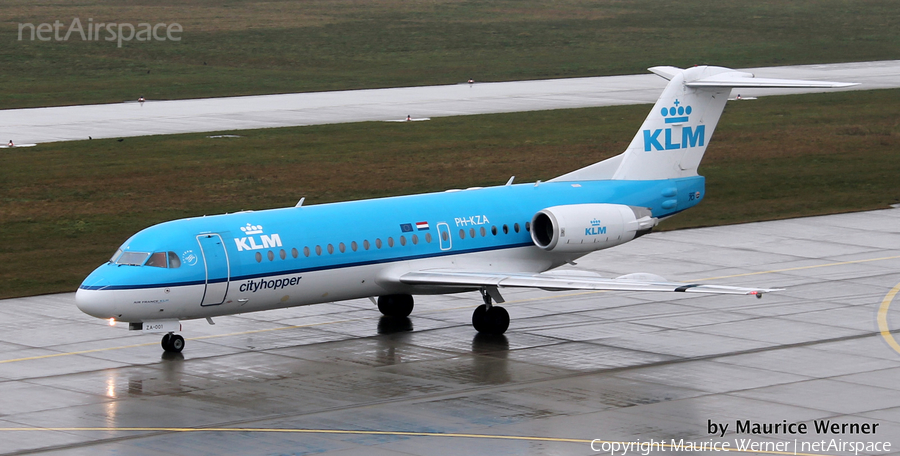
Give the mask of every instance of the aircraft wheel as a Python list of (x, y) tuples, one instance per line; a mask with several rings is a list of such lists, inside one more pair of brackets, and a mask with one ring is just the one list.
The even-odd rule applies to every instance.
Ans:
[(474, 312), (472, 320), (474, 328), (481, 333), (497, 335), (502, 335), (508, 329), (510, 321), (509, 315), (505, 308), (497, 306), (493, 306), (488, 310), (485, 305), (479, 305)]
[(377, 301), (378, 309), (383, 315), (391, 317), (406, 317), (410, 315), (414, 306), (414, 300), (411, 295), (401, 294), (397, 294), (395, 295), (391, 295), (379, 296)]
[(183, 349), (185, 345), (184, 337), (176, 334), (172, 336), (170, 344), (171, 349), (170, 352), (176, 353), (180, 353)]
[(486, 333), (488, 328), (487, 321), (487, 310), (486, 305), (482, 304), (483, 305), (478, 306), (473, 313), (472, 320), (473, 327), (480, 333)]
[(489, 333), (496, 335), (502, 335), (508, 329), (510, 321), (509, 315), (505, 308), (497, 306), (492, 306), (492, 308), (487, 311), (486, 315), (489, 326)]
[(168, 333), (163, 336), (161, 343), (162, 347), (166, 352), (175, 353), (180, 353), (183, 349), (185, 345), (185, 342), (183, 337), (179, 335), (171, 333)]

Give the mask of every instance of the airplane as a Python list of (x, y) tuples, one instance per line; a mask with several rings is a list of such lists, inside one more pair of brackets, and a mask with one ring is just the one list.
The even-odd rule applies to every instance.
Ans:
[(589, 253), (626, 243), (650, 232), (660, 221), (695, 206), (705, 197), (705, 180), (696, 173), (732, 88), (838, 88), (856, 85), (847, 83), (755, 78), (753, 74), (715, 66), (698, 66), (685, 69), (662, 65), (648, 70), (670, 81), (624, 153), (543, 182), (513, 184), (514, 178), (499, 186), (305, 206), (303, 198), (295, 207), (180, 219), (151, 226), (130, 237), (111, 258), (88, 276), (76, 291), (76, 304), (84, 313), (114, 322), (128, 322), (130, 329), (163, 334), (161, 344), (166, 352), (182, 352), (181, 321), (212, 317), (369, 297), (385, 317), (406, 317), (414, 310), (414, 295), (480, 292), (483, 302), (473, 311), (472, 324), (479, 333), (504, 334), (510, 323), (509, 313), (497, 304), (505, 302), (500, 289), (514, 287), (566, 290), (655, 291), (754, 295), (758, 298), (774, 289), (673, 282), (645, 272), (607, 279), (589, 271), (553, 271)]

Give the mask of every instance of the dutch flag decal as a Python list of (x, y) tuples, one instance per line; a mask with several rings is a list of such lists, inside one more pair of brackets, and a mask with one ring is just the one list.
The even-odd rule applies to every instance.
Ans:
[(417, 222), (416, 224), (416, 228), (420, 231), (425, 230), (429, 230), (429, 226), (428, 222), (424, 221), (420, 222)]

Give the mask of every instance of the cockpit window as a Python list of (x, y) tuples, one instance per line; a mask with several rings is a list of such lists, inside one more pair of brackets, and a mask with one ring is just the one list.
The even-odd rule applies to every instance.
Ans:
[(142, 252), (135, 252), (127, 251), (121, 253), (116, 260), (114, 264), (121, 265), (127, 265), (140, 266), (144, 264), (147, 259), (150, 255), (150, 253)]
[(167, 267), (167, 256), (166, 252), (157, 252), (152, 254), (148, 260), (145, 265), (147, 266), (165, 268)]
[(181, 266), (181, 262), (177, 254), (174, 252), (168, 251), (170, 252), (156, 252), (151, 254), (145, 265), (146, 266), (165, 268), (177, 268)]
[(170, 251), (168, 254), (169, 264), (169, 268), (178, 268), (181, 266), (181, 262), (178, 255), (174, 252)]
[(111, 263), (115, 263), (122, 254), (124, 252), (120, 249), (118, 249), (110, 259), (109, 262)]

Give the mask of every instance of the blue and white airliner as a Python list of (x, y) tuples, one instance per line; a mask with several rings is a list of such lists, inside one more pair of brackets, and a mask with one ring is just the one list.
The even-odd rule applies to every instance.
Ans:
[(328, 204), (290, 207), (175, 220), (146, 228), (128, 239), (107, 262), (89, 275), (77, 291), (76, 299), (79, 309), (95, 317), (130, 323), (128, 328), (163, 334), (162, 347), (168, 352), (180, 352), (184, 346), (180, 321), (258, 311), (359, 298), (371, 298), (386, 317), (407, 317), (413, 309), (413, 295), (480, 292), (483, 302), (473, 313), (473, 328), (482, 333), (503, 334), (510, 323), (500, 292), (505, 287), (528, 287), (552, 290), (602, 290), (740, 294), (760, 296), (772, 289), (669, 282), (653, 274), (634, 274), (608, 279), (589, 272), (551, 271), (591, 252), (623, 244), (651, 231), (660, 220), (697, 205), (705, 195), (704, 178), (696, 172), (733, 87), (787, 87), (836, 88), (854, 85), (844, 83), (755, 78), (751, 74), (720, 67), (700, 66), (691, 68), (655, 67), (649, 70), (670, 81), (625, 153), (546, 181), (513, 185), (513, 178), (501, 186)]

